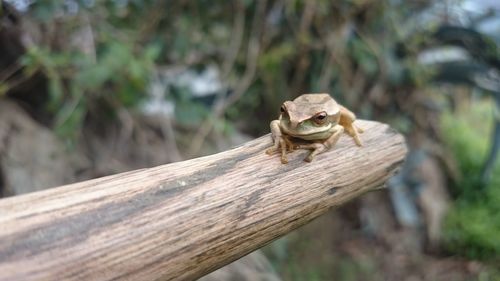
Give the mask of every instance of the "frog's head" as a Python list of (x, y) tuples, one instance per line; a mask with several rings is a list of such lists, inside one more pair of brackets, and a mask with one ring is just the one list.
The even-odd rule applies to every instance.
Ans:
[(295, 137), (319, 135), (330, 130), (334, 126), (338, 124), (340, 117), (340, 107), (334, 99), (327, 94), (304, 94), (292, 101), (288, 101), (284, 102), (281, 108), (280, 121), (280, 126), (285, 133)]

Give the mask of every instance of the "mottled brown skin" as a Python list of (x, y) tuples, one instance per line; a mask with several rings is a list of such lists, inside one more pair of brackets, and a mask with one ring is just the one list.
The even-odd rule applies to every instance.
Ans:
[(291, 101), (284, 102), (281, 108), (281, 113), (278, 120), (273, 120), (270, 124), (274, 145), (265, 152), (270, 155), (281, 151), (281, 161), (284, 165), (288, 162), (286, 153), (298, 149), (308, 149), (312, 151), (304, 160), (311, 163), (315, 156), (333, 147), (344, 132), (351, 136), (358, 147), (363, 145), (358, 135), (364, 131), (353, 124), (356, 119), (354, 114), (343, 106), (338, 104), (329, 94), (323, 93), (311, 94), (304, 94)]

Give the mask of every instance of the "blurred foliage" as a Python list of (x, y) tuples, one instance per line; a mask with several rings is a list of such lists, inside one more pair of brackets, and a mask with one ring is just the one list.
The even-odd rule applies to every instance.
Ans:
[(476, 101), (471, 103), (469, 108), (452, 113), (443, 114), (442, 121), (447, 143), (453, 151), (459, 165), (462, 176), (461, 180), (451, 188), (456, 197), (456, 201), (448, 217), (445, 232), (449, 250), (476, 259), (492, 258), (497, 259), (500, 255), (500, 188), (500, 164), (498, 160), (491, 181), (485, 188), (482, 184), (480, 174), (489, 145), (488, 139), (484, 137), (490, 135), (492, 120), (496, 109), (491, 102), (484, 101), (480, 102)]
[[(415, 32), (422, 29), (434, 30), (433, 22), (417, 19), (418, 13), (432, 5), (434, 1), (348, 0), (333, 1), (279, 0), (270, 1), (240, 0), (222, 3), (205, 0), (191, 1), (137, 0), (35, 0), (26, 13), (32, 24), (33, 42), (19, 62), (27, 78), (41, 72), (47, 79), (48, 100), (45, 105), (53, 115), (53, 127), (60, 135), (69, 139), (78, 138), (89, 116), (105, 122), (118, 116), (120, 110), (134, 111), (148, 98), (153, 77), (181, 69), (201, 72), (210, 65), (216, 65), (223, 88), (210, 99), (197, 98), (187, 87), (164, 87), (161, 98), (175, 103), (174, 119), (177, 131), (186, 128), (194, 137), (182, 138), (202, 142), (212, 130), (219, 134), (237, 129), (253, 135), (267, 134), (269, 121), (277, 117), (280, 104), (305, 92), (328, 92), (340, 102), (358, 113), (360, 117), (385, 121), (407, 133), (419, 129), (431, 139), (433, 128), (424, 120), (435, 101), (421, 93), (436, 70), (417, 63), (417, 56), (430, 34)], [(447, 240), (451, 251), (475, 258), (499, 256), (500, 246), (500, 188), (500, 172), (498, 164), (489, 188), (481, 189), (479, 185), (479, 172), (485, 157), (487, 130), (490, 121), (481, 114), (492, 115), (484, 108), (478, 113), (447, 114), (442, 118), (446, 140), (456, 155), (463, 177), (453, 190), (457, 200), (447, 224)], [(369, 277), (373, 270), (371, 264), (353, 264), (346, 260), (339, 274), (346, 280), (355, 280), (353, 271)], [(324, 265), (310, 272), (299, 272), (292, 261), (291, 274), (307, 280), (323, 280), (320, 272)], [(0, 72), (0, 97), (14, 84), (4, 81)], [(400, 44), (404, 45), (405, 56), (398, 53)], [(191, 155), (196, 155), (197, 149), (192, 149)]]
[[(108, 104), (109, 108), (130, 107), (138, 104), (146, 95), (149, 79), (155, 66), (164, 65), (180, 66), (195, 69), (214, 63), (218, 66), (223, 84), (235, 95), (233, 101), (223, 105), (227, 110), (230, 120), (252, 120), (256, 114), (264, 120), (274, 118), (281, 102), (305, 92), (329, 92), (339, 100), (368, 117), (373, 112), (371, 103), (377, 102), (377, 93), (396, 83), (401, 83), (400, 64), (391, 52), (392, 44), (402, 38), (399, 34), (408, 32), (396, 22), (399, 17), (422, 5), (422, 3), (411, 5), (389, 1), (239, 1), (224, 5), (215, 5), (209, 1), (192, 1), (175, 3), (164, 1), (129, 1), (39, 0), (34, 2), (26, 13), (38, 25), (41, 35), (22, 60), (27, 76), (41, 70), (48, 78), (50, 96), (49, 109), (54, 112), (56, 129), (65, 135), (77, 132), (85, 115), (91, 110), (97, 100)], [(267, 126), (258, 122), (247, 122), (246, 131), (259, 135), (267, 130)], [(191, 93), (185, 91), (180, 95), (167, 97), (184, 102), (189, 99)], [(191, 116), (181, 111), (177, 116), (181, 123)], [(256, 62), (255, 68), (249, 66)]]
[(54, 121), (56, 131), (62, 135), (68, 137), (78, 132), (89, 105), (97, 100), (102, 99), (108, 102), (114, 108), (135, 106), (142, 99), (154, 66), (154, 61), (158, 56), (160, 49), (155, 45), (151, 44), (144, 47), (139, 51), (134, 50), (134, 41), (129, 45), (113, 39), (108, 39), (96, 42), (94, 58), (72, 49), (64, 50), (57, 50), (51, 49), (47, 46), (34, 46), (27, 50), (26, 54), (21, 60), (21, 64), (25, 67), (24, 72), (29, 76), (40, 70), (48, 79), (48, 90), (50, 98), (47, 109), (55, 114)]
[[(46, 109), (54, 113), (54, 127), (62, 136), (69, 137), (78, 132), (84, 118), (92, 104), (99, 100), (104, 100), (115, 109), (122, 106), (129, 107), (137, 104), (143, 97), (154, 66), (154, 60), (159, 56), (160, 48), (156, 43), (141, 44), (134, 33), (125, 30), (130, 23), (112, 26), (114, 22), (123, 17), (123, 5), (118, 1), (104, 1), (97, 3), (89, 1), (59, 1), (43, 0), (34, 2), (28, 12), (41, 29), (32, 33), (40, 32), (41, 39), (29, 47), (20, 61), (24, 74), (29, 77), (40, 71), (48, 78), (48, 90), (50, 98)], [(123, 28), (124, 33), (114, 32), (113, 28)], [(130, 8), (137, 8), (137, 3), (130, 3)]]
[[(347, 281), (364, 280), (374, 280), (372, 281), (384, 280), (384, 274), (378, 270), (377, 266), (381, 266), (373, 258), (368, 255), (354, 258), (345, 254), (340, 251), (338, 243), (332, 241), (334, 237), (318, 237), (318, 233), (305, 231), (305, 233), (293, 232), (286, 236), (274, 242), (265, 248), (265, 252), (270, 258), (274, 266), (286, 280), (300, 281), (305, 280), (343, 280)], [(336, 249), (333, 254), (323, 250), (323, 249), (332, 248)], [(317, 226), (322, 223), (316, 223)]]

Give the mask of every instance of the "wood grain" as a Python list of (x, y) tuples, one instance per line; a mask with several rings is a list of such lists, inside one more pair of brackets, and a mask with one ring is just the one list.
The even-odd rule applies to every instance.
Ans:
[(25, 195), (0, 200), (0, 280), (193, 280), (230, 262), (254, 250), (304, 224), (328, 210), (381, 185), (398, 169), (407, 152), (404, 138), (386, 125), (370, 121), (357, 121), (366, 131), (361, 136), (364, 146), (356, 147), (350, 137), (343, 135), (335, 148), (316, 157), (312, 163), (303, 162), (306, 150), (290, 153), (288, 165), (281, 164), (278, 156), (268, 156), (263, 151), (271, 145), (270, 135), (265, 136), (228, 151), (206, 157), (114, 175)]

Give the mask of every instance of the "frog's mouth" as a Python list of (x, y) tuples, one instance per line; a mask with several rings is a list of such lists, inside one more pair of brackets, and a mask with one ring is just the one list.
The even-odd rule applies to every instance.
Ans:
[(290, 130), (290, 128), (286, 126), (281, 126), (281, 128), (285, 134), (289, 135), (289, 136), (301, 138), (302, 137), (312, 136), (323, 133), (328, 131), (332, 128), (333, 124), (327, 124), (329, 125), (319, 127), (307, 126), (307, 128), (302, 128), (301, 124), (294, 130)]

